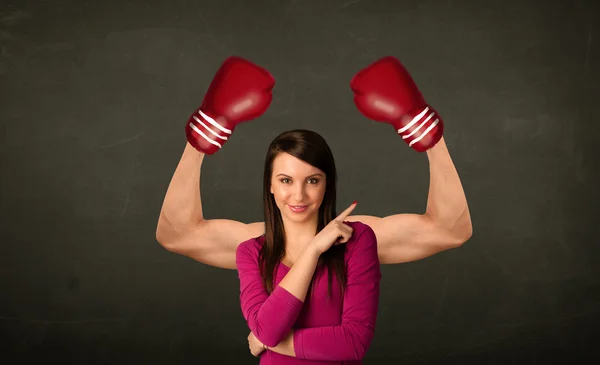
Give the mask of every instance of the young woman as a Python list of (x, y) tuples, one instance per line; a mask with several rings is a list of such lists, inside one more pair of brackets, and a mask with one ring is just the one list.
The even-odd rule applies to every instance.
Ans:
[(356, 205), (356, 201), (338, 216), (335, 211), (337, 178), (333, 155), (323, 138), (316, 133), (304, 129), (281, 133), (270, 145), (265, 162), (263, 189), (265, 233), (240, 244), (236, 251), (236, 264), (240, 281), (240, 295), (242, 311), (250, 330), (249, 345), (252, 355), (261, 356), (261, 364), (312, 364), (325, 360), (330, 364), (359, 364), (368, 349), (374, 334), (379, 294), (380, 269), (375, 235), (371, 228), (362, 223), (344, 221)]

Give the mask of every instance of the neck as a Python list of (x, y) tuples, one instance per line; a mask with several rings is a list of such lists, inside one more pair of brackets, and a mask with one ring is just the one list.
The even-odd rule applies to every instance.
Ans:
[(318, 225), (317, 216), (309, 221), (300, 223), (294, 222), (284, 221), (286, 245), (286, 251), (294, 253), (298, 253), (315, 237)]

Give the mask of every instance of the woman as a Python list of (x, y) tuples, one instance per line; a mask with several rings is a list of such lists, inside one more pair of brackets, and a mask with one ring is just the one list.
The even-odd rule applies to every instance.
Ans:
[(265, 234), (240, 243), (236, 251), (236, 261), (240, 282), (240, 300), (243, 314), (251, 331), (249, 343), (252, 354), (261, 357), (260, 364), (312, 364), (326, 362), (330, 364), (360, 364), (373, 338), (378, 305), (380, 273), (376, 239), (373, 230), (361, 222), (343, 222), (356, 206), (356, 202), (336, 217), (336, 171), (333, 156), (324, 139), (317, 133), (305, 130), (295, 130), (280, 134), (270, 145), (265, 162), (263, 188)]

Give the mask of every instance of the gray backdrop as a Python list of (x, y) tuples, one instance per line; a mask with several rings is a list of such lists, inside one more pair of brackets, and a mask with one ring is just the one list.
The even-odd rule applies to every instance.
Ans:
[(1, 228), (0, 335), (4, 354), (17, 353), (20, 363), (57, 359), (66, 364), (177, 364), (258, 363), (247, 351), (247, 329), (239, 309), (237, 272), (207, 266), (166, 251), (155, 241), (155, 228), (163, 197), (185, 145), (184, 121), (199, 104), (217, 68), (228, 55), (240, 55), (269, 69), (276, 79), (272, 107), (259, 119), (239, 126), (224, 150), (205, 159), (202, 170), (203, 206), (207, 218), (227, 218), (248, 222), (261, 220), (261, 180), (264, 155), (270, 140), (285, 129), (306, 128), (322, 133), (334, 151), (340, 175), (339, 210), (358, 198), (357, 214), (383, 215), (424, 212), (429, 178), (427, 156), (410, 150), (389, 125), (369, 121), (355, 109), (348, 81), (359, 70), (384, 55), (395, 55), (407, 66), (428, 101), (439, 111), (446, 123), (445, 138), (464, 185), (473, 219), (474, 235), (464, 247), (408, 264), (384, 266), (379, 327), (365, 364), (516, 364), (559, 363), (592, 355), (600, 321), (600, 305), (597, 148), (600, 84), (600, 15), (595, 1), (480, 1), (240, 0), (22, 1), (3, 1), (0, 10)]

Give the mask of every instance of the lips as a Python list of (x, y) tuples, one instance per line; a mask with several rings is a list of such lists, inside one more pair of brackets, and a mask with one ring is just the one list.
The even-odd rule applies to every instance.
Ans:
[(288, 205), (293, 212), (301, 212), (307, 209), (307, 205), (295, 205), (297, 206), (292, 205)]

